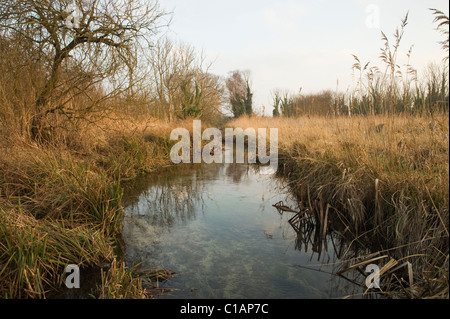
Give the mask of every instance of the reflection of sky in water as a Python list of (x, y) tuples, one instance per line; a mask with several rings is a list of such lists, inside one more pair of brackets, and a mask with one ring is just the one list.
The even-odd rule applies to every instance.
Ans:
[(142, 180), (142, 185), (133, 186), (136, 196), (126, 195), (129, 201), (123, 231), (123, 235), (126, 246), (126, 261), (131, 264), (141, 263), (146, 267), (161, 266), (175, 271), (178, 275), (166, 283), (164, 287), (175, 289), (167, 298), (332, 298), (360, 292), (355, 285), (329, 273), (334, 270), (329, 266), (317, 266), (317, 264), (336, 262), (332, 249), (323, 250), (321, 254), (313, 253), (311, 245), (297, 251), (295, 243), (297, 235), (288, 222), (291, 214), (286, 212), (281, 216), (272, 205), (282, 200), (294, 208), (281, 181), (269, 175), (260, 175), (259, 169), (246, 165), (231, 164), (227, 165), (209, 165), (201, 169), (189, 169), (171, 168), (160, 175)]

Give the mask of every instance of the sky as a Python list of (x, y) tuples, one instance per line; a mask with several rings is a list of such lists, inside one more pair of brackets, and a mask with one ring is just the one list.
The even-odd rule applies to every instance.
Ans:
[(213, 63), (210, 72), (225, 77), (233, 70), (249, 70), (251, 74), (251, 82), (254, 93), (254, 110), (262, 114), (264, 105), (266, 114), (272, 114), (272, 92), (276, 89), (286, 90), (294, 94), (302, 88), (302, 94), (317, 93), (327, 89), (344, 92), (354, 85), (352, 66), (354, 61), (352, 54), (357, 55), (363, 64), (369, 62), (373, 65), (381, 66), (380, 49), (385, 45), (381, 39), (381, 30), (385, 33), (390, 41), (394, 42), (394, 31), (401, 25), (401, 21), (409, 11), (408, 23), (399, 51), (399, 65), (403, 65), (407, 63), (406, 53), (413, 46), (410, 64), (418, 70), (419, 78), (430, 62), (440, 63), (445, 54), (438, 42), (445, 39), (437, 30), (432, 13), (428, 8), (436, 8), (449, 15), (449, 3), (445, 0), (261, 0), (160, 0), (160, 4), (165, 10), (173, 12), (173, 18), (167, 34), (170, 38), (193, 46)]

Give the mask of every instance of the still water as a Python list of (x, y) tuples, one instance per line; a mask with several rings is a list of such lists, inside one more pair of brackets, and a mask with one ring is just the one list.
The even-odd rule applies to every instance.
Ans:
[(124, 222), (123, 236), (126, 262), (130, 266), (152, 267), (156, 266), (173, 270), (178, 275), (164, 283), (164, 287), (173, 290), (159, 298), (248, 299), (335, 298), (362, 293), (362, 288), (355, 284), (335, 275), (336, 251), (333, 236), (328, 236), (327, 240), (319, 242), (298, 234), (289, 223), (292, 213), (281, 213), (271, 205), (280, 201), (295, 209), (296, 203), (289, 193), (286, 181), (271, 175), (261, 174), (259, 167), (243, 164), (215, 165), (181, 165), (163, 169), (158, 173), (138, 180), (129, 186), (125, 195), (126, 215)]

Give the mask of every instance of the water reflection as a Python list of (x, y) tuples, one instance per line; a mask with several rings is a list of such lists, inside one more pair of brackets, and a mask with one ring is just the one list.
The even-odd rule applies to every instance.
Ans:
[[(312, 211), (304, 206), (300, 198), (298, 198), (297, 210), (284, 206), (284, 202), (280, 202), (274, 205), (280, 215), (287, 214), (291, 214), (288, 223), (296, 233), (295, 244), (295, 249), (301, 252), (308, 253), (310, 249), (311, 261), (315, 255), (320, 262), (319, 266), (326, 264), (330, 265), (332, 270), (332, 274), (339, 274), (338, 276), (351, 284), (353, 289), (346, 288), (345, 291), (353, 291), (347, 297), (380, 298), (376, 291), (366, 290), (362, 292), (367, 274), (359, 267), (351, 272), (347, 272), (347, 269), (351, 263), (355, 264), (362, 258), (369, 259), (373, 258), (376, 254), (371, 254), (372, 248), (361, 246), (359, 242), (352, 236), (344, 236), (348, 229), (341, 223), (333, 219), (325, 221), (326, 227), (320, 219), (319, 207)], [(309, 269), (315, 265), (310, 264)], [(299, 267), (305, 267), (301, 265), (296, 265)], [(345, 271), (345, 275), (341, 274)]]
[(282, 201), (288, 206), (299, 209), (297, 200), (290, 195), (288, 183), (282, 179), (259, 174), (259, 167), (245, 164), (226, 164), (222, 165), (181, 165), (163, 169), (159, 174), (140, 179), (127, 186), (124, 201), (126, 207), (123, 234), (127, 264), (133, 265), (140, 264), (147, 267), (158, 266), (174, 270), (178, 275), (165, 284), (174, 289), (172, 293), (161, 297), (169, 298), (331, 298), (354, 294), (361, 294), (362, 288), (345, 279), (334, 275), (339, 255), (345, 254), (345, 246), (338, 243), (338, 234), (330, 230), (324, 238), (313, 217), (293, 219), (293, 213), (278, 214), (272, 204)]
[[(242, 180), (244, 176), (248, 176), (249, 171), (252, 166), (247, 165), (231, 164), (226, 167), (226, 175), (232, 178), (234, 183), (240, 183)], [(253, 169), (257, 168), (253, 165)]]
[[(203, 178), (196, 175), (208, 173), (210, 175), (218, 174), (218, 170), (210, 170), (207, 172), (200, 170), (194, 166), (176, 167), (162, 169), (158, 174), (152, 175), (152, 179), (139, 179), (132, 185), (127, 185), (125, 188), (130, 191), (125, 195), (125, 205), (127, 208), (128, 216), (143, 216), (148, 218), (151, 225), (167, 228), (172, 227), (176, 222), (180, 222), (184, 224), (195, 217), (197, 212), (197, 206), (203, 202), (203, 197), (205, 184), (201, 182)], [(152, 211), (152, 215), (147, 213)]]

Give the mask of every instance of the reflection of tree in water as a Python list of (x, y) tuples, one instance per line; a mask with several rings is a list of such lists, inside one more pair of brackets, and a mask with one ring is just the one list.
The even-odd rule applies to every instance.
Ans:
[[(372, 298), (377, 297), (371, 290), (363, 296), (365, 280), (368, 274), (364, 272), (365, 267), (358, 267), (351, 271), (339, 274), (351, 265), (359, 262), (373, 256), (371, 247), (366, 245), (352, 234), (342, 221), (337, 218), (332, 219), (328, 221), (326, 232), (325, 233), (319, 219), (320, 212), (316, 211), (312, 211), (299, 204), (298, 213), (290, 212), (288, 223), (292, 229), (296, 232), (295, 245), (295, 249), (300, 251), (311, 254), (311, 260), (316, 257), (318, 262), (315, 270), (334, 273), (336, 289), (340, 286), (342, 287), (342, 279), (354, 286), (348, 290), (353, 290), (356, 297)], [(281, 215), (289, 213), (278, 208), (278, 211)], [(311, 269), (311, 265), (305, 267), (301, 265), (296, 265), (296, 267)], [(331, 269), (328, 271), (321, 270), (322, 266)]]
[(251, 166), (247, 165), (239, 164), (228, 164), (226, 167), (226, 174), (227, 176), (232, 178), (233, 182), (236, 184), (241, 183), (242, 179), (244, 176), (248, 176), (249, 171)]
[(214, 178), (218, 175), (220, 166), (216, 165), (208, 165), (201, 169), (196, 165), (178, 165), (160, 170), (157, 174), (152, 174), (151, 177), (144, 177), (135, 181), (131, 184), (125, 186), (126, 190), (123, 201), (130, 216), (145, 216), (147, 221), (153, 226), (170, 227), (176, 222), (181, 222), (183, 223), (196, 217), (196, 211), (200, 210), (198, 206), (203, 204), (203, 194), (205, 190), (206, 181)]

